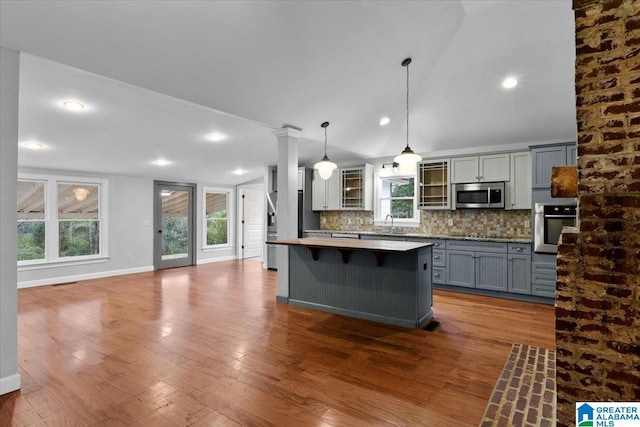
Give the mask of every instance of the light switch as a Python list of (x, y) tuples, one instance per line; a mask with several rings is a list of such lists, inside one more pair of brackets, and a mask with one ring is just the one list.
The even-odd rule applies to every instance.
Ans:
[(143, 220), (142, 223), (143, 226), (148, 226), (150, 225), (150, 221), (148, 220)]
[(449, 226), (453, 226), (454, 224), (453, 219), (451, 218), (448, 219), (448, 224)]

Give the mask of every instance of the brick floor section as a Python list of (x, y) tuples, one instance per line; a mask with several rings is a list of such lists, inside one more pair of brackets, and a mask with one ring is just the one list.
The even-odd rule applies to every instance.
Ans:
[(556, 427), (556, 353), (552, 350), (520, 344), (513, 344), (510, 354), (491, 396), (479, 427)]

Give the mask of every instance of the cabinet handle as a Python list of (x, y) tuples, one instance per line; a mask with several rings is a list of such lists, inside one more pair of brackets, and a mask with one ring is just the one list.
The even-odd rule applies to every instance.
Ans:
[(439, 257), (441, 256), (437, 255), (433, 257), (435, 258), (434, 259), (438, 260), (441, 258)]
[(523, 252), (524, 250), (525, 249), (521, 247), (517, 247), (515, 250), (518, 252)]
[(435, 248), (436, 247), (440, 247), (440, 243), (434, 243)]
[(434, 277), (438, 277), (438, 278), (442, 275), (439, 273), (434, 273)]

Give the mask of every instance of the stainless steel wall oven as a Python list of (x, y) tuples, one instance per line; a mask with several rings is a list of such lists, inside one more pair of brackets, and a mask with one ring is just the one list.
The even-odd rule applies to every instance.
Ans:
[(577, 214), (577, 209), (576, 205), (560, 205), (540, 203), (535, 203), (534, 230), (534, 250), (538, 253), (557, 253), (557, 247), (560, 235), (564, 226), (575, 226)]

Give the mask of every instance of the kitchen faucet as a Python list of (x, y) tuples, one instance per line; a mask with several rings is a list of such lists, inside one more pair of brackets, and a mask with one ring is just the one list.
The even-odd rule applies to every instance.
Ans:
[(387, 214), (384, 221), (385, 226), (387, 224), (387, 220), (390, 216), (391, 220), (391, 225), (390, 232), (393, 233), (394, 229), (394, 218), (392, 214)]

